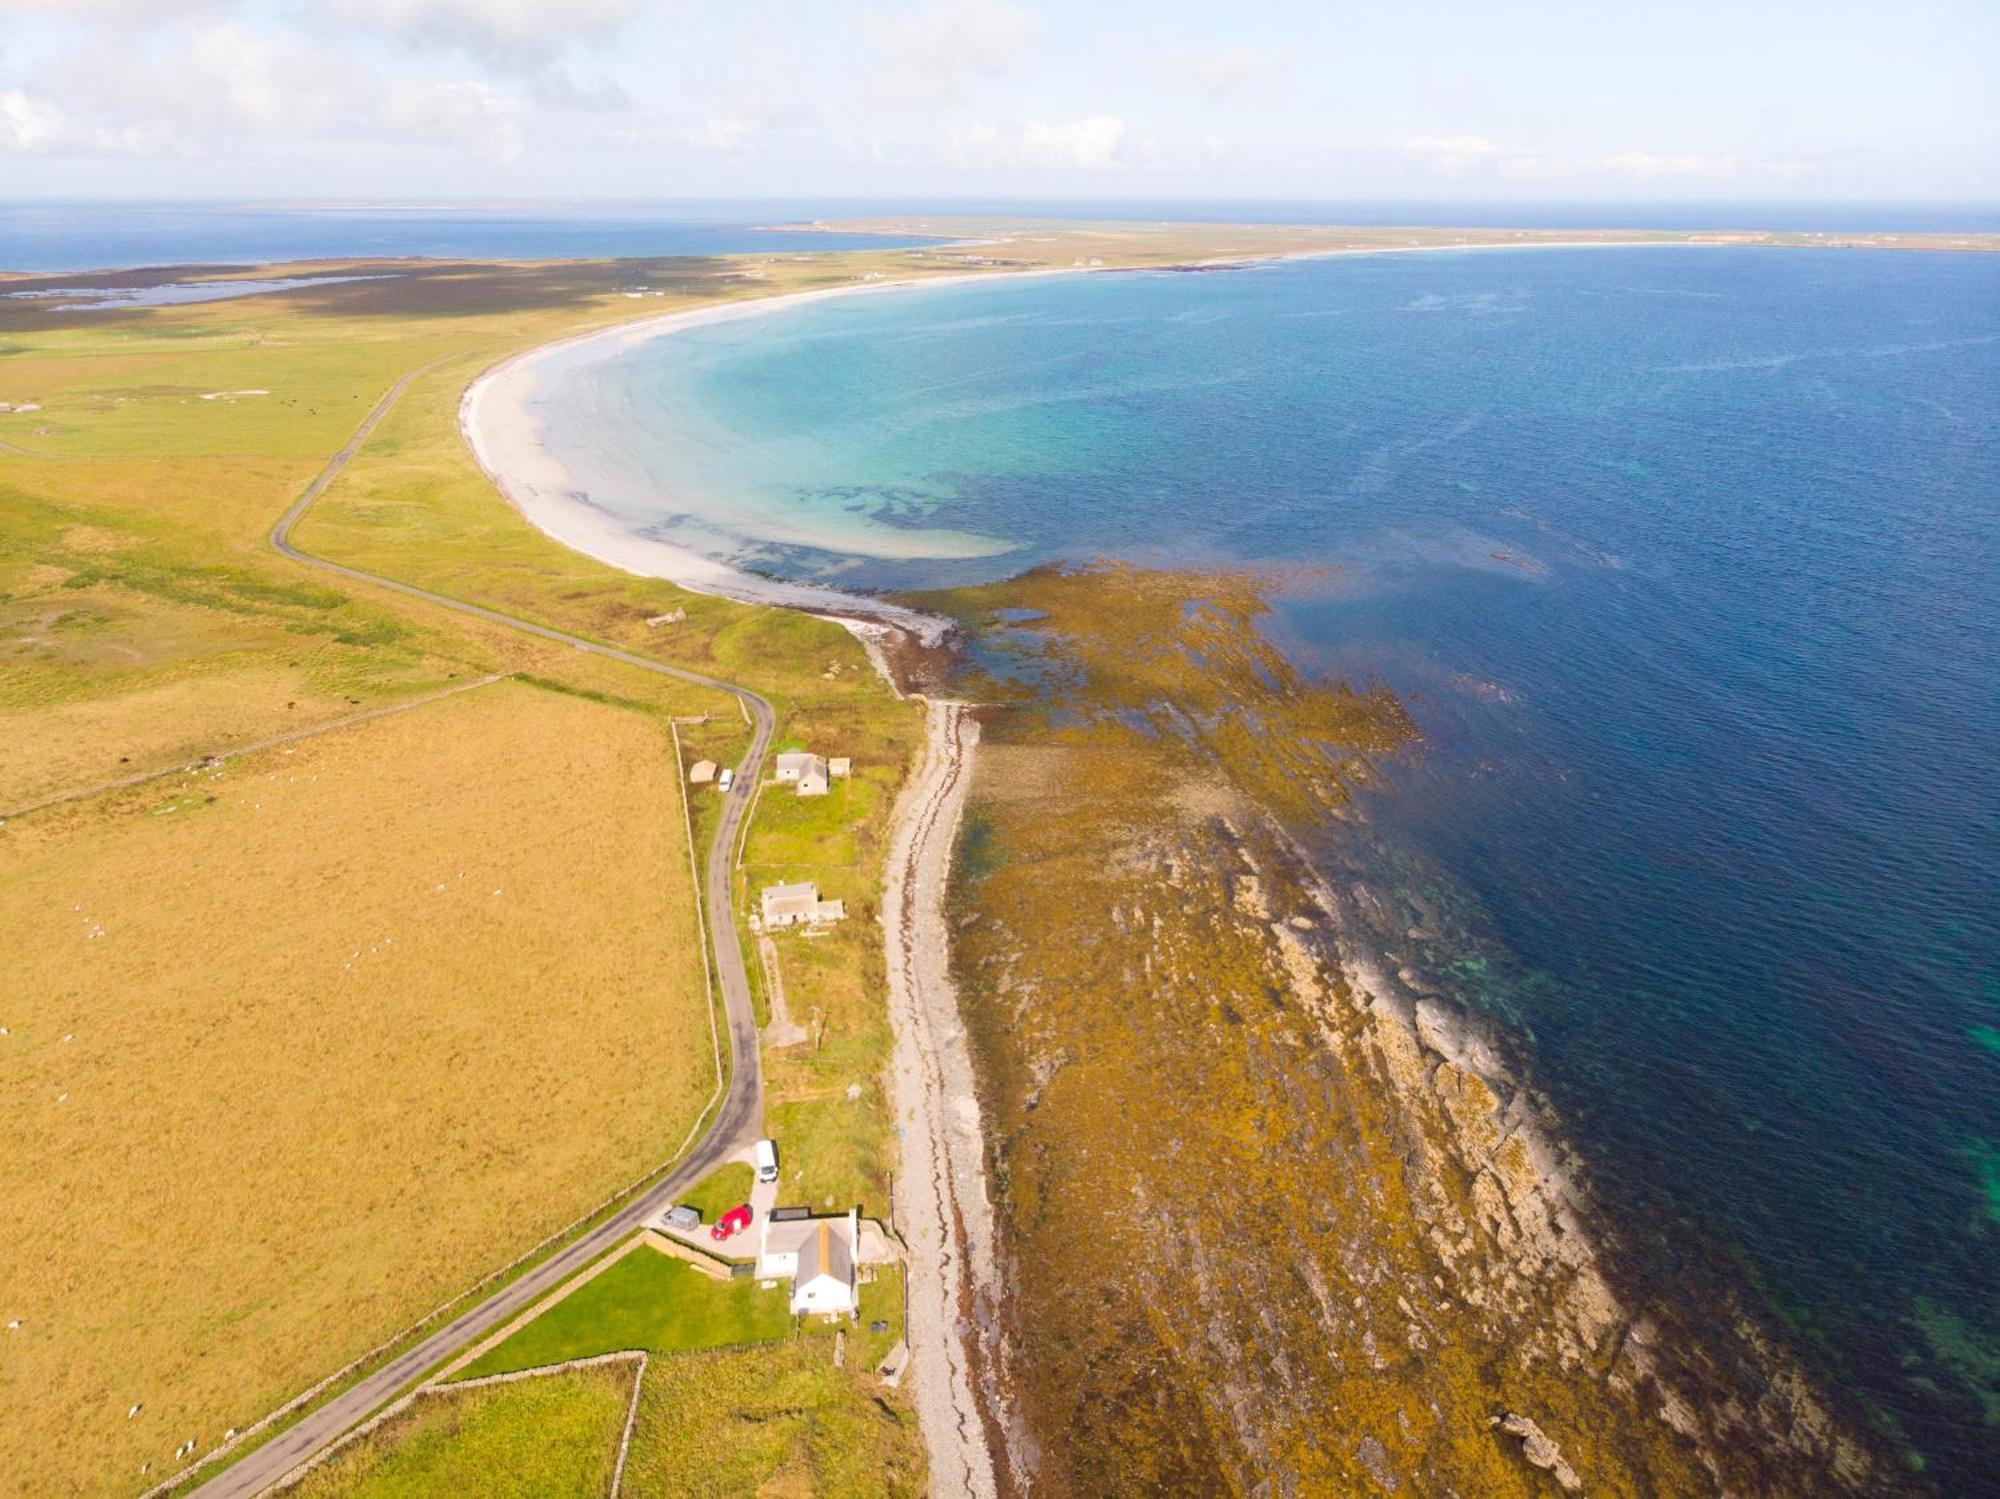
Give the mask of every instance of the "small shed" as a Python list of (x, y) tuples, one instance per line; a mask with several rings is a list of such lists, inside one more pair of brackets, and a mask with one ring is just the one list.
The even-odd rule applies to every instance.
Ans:
[(848, 777), (851, 773), (851, 759), (847, 757), (830, 757), (826, 763), (829, 777), (838, 779)]
[(718, 767), (714, 761), (704, 759), (696, 762), (689, 771), (689, 780), (691, 784), (701, 785), (713, 782), (717, 774)]

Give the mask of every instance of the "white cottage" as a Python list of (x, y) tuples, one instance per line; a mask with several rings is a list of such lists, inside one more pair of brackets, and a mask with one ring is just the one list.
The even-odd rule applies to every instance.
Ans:
[(829, 776), (827, 762), (819, 755), (807, 752), (782, 753), (776, 757), (776, 780), (781, 783), (795, 785), (798, 795), (802, 797), (824, 795), (829, 792)]
[(790, 1308), (794, 1315), (857, 1315), (858, 1299), (856, 1269), (859, 1234), (858, 1208), (843, 1217), (765, 1218), (757, 1268), (759, 1278), (792, 1280)]
[(844, 916), (844, 902), (840, 900), (821, 900), (815, 883), (806, 882), (768, 886), (761, 894), (762, 925), (767, 931), (804, 924), (818, 924), (841, 920)]

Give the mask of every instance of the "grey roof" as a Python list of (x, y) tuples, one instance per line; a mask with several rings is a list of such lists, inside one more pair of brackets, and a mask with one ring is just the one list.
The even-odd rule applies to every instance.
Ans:
[(814, 1221), (815, 1232), (808, 1234), (798, 1250), (798, 1268), (796, 1283), (803, 1285), (822, 1273), (830, 1274), (844, 1284), (852, 1282), (854, 1275), (852, 1246), (844, 1233), (845, 1220), (819, 1219)]

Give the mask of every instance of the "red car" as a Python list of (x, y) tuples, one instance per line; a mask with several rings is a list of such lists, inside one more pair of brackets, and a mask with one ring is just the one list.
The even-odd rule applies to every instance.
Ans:
[(748, 1230), (753, 1220), (752, 1209), (748, 1203), (739, 1205), (726, 1212), (711, 1228), (711, 1238), (716, 1241), (726, 1240), (741, 1232)]

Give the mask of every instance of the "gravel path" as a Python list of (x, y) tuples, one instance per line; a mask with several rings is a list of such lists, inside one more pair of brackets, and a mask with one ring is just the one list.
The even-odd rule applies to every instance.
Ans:
[(884, 896), (891, 1015), (895, 1032), (895, 1107), (901, 1142), (898, 1223), (909, 1247), (909, 1384), (930, 1460), (933, 1494), (993, 1499), (999, 1492), (989, 1429), (1008, 1430), (989, 1335), (999, 1288), (993, 1258), (993, 1215), (984, 1172), (983, 1139), (966, 1038), (949, 969), (944, 897), (978, 726), (961, 703), (929, 702), (925, 761), (897, 804)]

